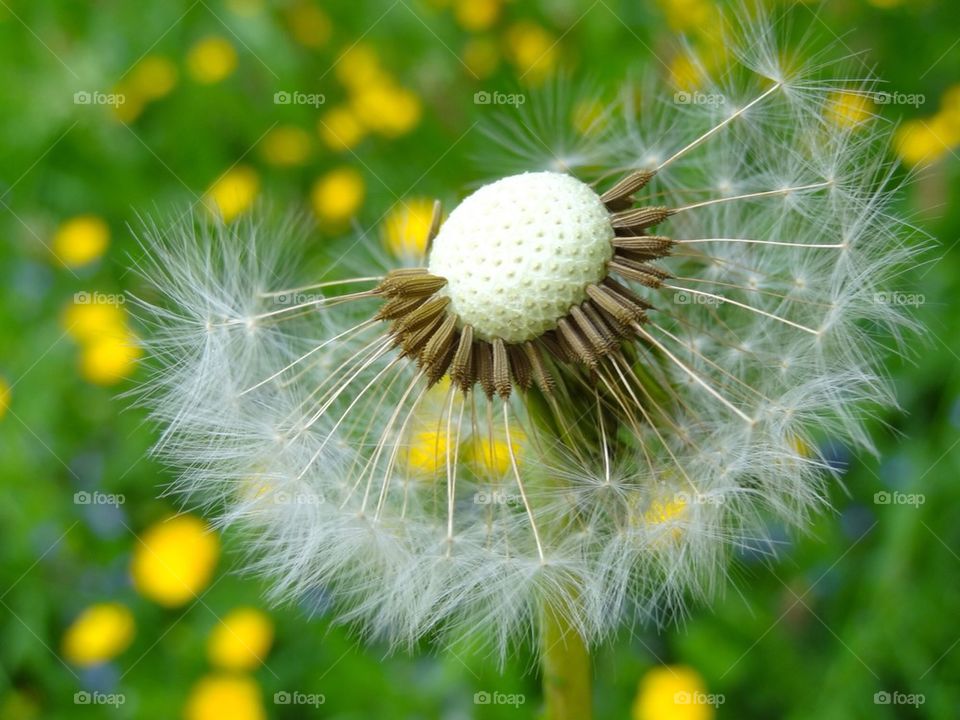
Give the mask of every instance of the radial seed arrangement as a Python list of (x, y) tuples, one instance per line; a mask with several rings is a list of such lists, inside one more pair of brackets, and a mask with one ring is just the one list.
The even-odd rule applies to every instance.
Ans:
[(147, 234), (144, 274), (164, 298), (149, 307), (155, 372), (142, 397), (166, 429), (157, 449), (182, 470), (177, 488), (250, 536), (251, 565), (274, 579), (278, 597), (330, 591), (340, 618), (400, 645), (433, 633), (473, 631), (502, 650), (549, 617), (560, 618), (588, 642), (600, 641), (626, 621), (669, 618), (690, 597), (706, 597), (720, 585), (731, 549), (767, 552), (766, 527), (772, 522), (801, 526), (811, 511), (825, 504), (829, 467), (815, 448), (823, 434), (870, 448), (862, 422), (873, 407), (893, 400), (875, 368), (882, 344), (907, 323), (897, 308), (876, 298), (913, 257), (909, 228), (890, 211), (885, 131), (880, 122), (836, 123), (828, 111), (837, 93), (870, 94), (870, 85), (819, 79), (829, 68), (784, 69), (769, 30), (755, 28), (704, 86), (705, 103), (645, 97), (639, 106), (627, 92), (581, 144), (538, 155), (518, 135), (505, 143), (525, 159), (528, 171), (491, 181), (457, 203), (445, 220), (437, 202), (426, 252), (415, 267), (382, 267), (362, 242), (347, 249), (343, 264), (366, 268), (358, 276), (297, 286), (286, 229), (248, 221), (229, 225), (199, 222)]

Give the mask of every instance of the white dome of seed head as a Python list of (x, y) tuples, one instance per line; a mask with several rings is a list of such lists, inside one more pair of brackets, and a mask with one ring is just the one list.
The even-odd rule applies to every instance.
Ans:
[(428, 271), (449, 281), (444, 291), (450, 297), (451, 309), (465, 325), (472, 325), (478, 337), (488, 340), (498, 338), (514, 343), (530, 340), (551, 329), (575, 305), (586, 299), (585, 287), (602, 279), (612, 254), (610, 215), (592, 187), (564, 173), (538, 172), (510, 176), (487, 185), (474, 192), (452, 211), (433, 242)]

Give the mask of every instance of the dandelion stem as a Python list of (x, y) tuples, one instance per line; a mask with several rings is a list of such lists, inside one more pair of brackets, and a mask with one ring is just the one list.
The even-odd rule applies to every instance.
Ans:
[(544, 720), (592, 720), (591, 665), (589, 655), (580, 633), (572, 627), (565, 613), (548, 606), (543, 609), (541, 621), (541, 659), (542, 681), (545, 705)]

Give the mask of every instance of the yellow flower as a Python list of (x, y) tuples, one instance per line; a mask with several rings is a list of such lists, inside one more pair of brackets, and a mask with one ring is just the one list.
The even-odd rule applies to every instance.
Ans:
[(281, 126), (273, 129), (263, 139), (260, 146), (261, 153), (266, 161), (276, 166), (296, 166), (304, 164), (310, 155), (312, 142), (310, 134), (301, 128), (294, 126)]
[(247, 677), (216, 674), (204, 677), (194, 685), (190, 692), (184, 712), (184, 720), (266, 720), (267, 716), (263, 705), (260, 688), (254, 679)]
[(330, 19), (317, 5), (305, 0), (301, 0), (290, 6), (285, 13), (288, 26), (292, 35), (297, 42), (308, 48), (319, 48), (326, 44), (330, 37), (332, 29)]
[(0, 420), (4, 417), (10, 404), (12, 392), (10, 387), (6, 380), (0, 377)]
[(130, 375), (136, 367), (136, 362), (142, 353), (135, 335), (126, 331), (122, 336), (108, 335), (86, 343), (81, 347), (80, 364), (81, 375), (88, 381), (100, 385), (114, 385)]
[(716, 23), (716, 7), (707, 0), (657, 0), (665, 14), (669, 25), (675, 30), (682, 31), (701, 31)]
[(377, 84), (386, 81), (386, 76), (380, 66), (379, 59), (374, 49), (366, 44), (358, 43), (347, 49), (337, 60), (335, 67), (335, 73), (338, 80), (349, 89), (357, 90), (371, 84)]
[(350, 167), (343, 167), (332, 170), (315, 182), (311, 192), (311, 200), (314, 211), (320, 219), (335, 226), (345, 223), (357, 213), (364, 199), (365, 187), (361, 173)]
[(207, 655), (212, 665), (229, 670), (252, 670), (263, 662), (271, 647), (274, 635), (273, 623), (266, 614), (254, 608), (238, 608), (225, 615), (212, 631), (207, 643)]
[(659, 666), (648, 671), (641, 680), (632, 710), (632, 720), (711, 720), (715, 715), (715, 705), (710, 702), (711, 697), (707, 695), (704, 681), (698, 672), (689, 666)]
[(166, 607), (177, 607), (196, 597), (210, 581), (219, 555), (219, 542), (216, 536), (204, 522), (192, 515), (181, 515), (151, 526), (142, 536), (134, 548), (131, 566), (131, 573), (134, 586), (140, 594)]
[[(445, 471), (448, 446), (447, 437), (445, 431), (439, 432), (435, 430), (424, 430), (413, 433), (406, 451), (406, 465), (409, 471), (416, 474), (431, 476), (443, 470)], [(451, 450), (451, 463), (452, 461), (452, 447)]]
[(364, 127), (350, 108), (346, 106), (340, 106), (330, 110), (323, 115), (318, 122), (318, 132), (325, 143), (330, 149), (339, 151), (352, 149), (362, 140), (366, 132)]
[(577, 131), (584, 135), (596, 134), (604, 129), (607, 118), (605, 112), (605, 107), (602, 102), (596, 99), (580, 101), (574, 108), (572, 122)]
[(496, 44), (488, 38), (473, 38), (464, 45), (461, 59), (474, 76), (481, 79), (489, 77), (496, 69), (499, 62), (499, 54)]
[(110, 231), (105, 221), (95, 215), (81, 215), (72, 218), (61, 224), (54, 234), (52, 245), (53, 254), (67, 267), (81, 267), (99, 259), (107, 249), (110, 239)]
[(416, 259), (425, 256), (428, 237), (432, 221), (434, 202), (426, 198), (415, 198), (408, 201), (399, 203), (393, 207), (384, 220), (383, 227), (384, 242), (389, 251), (396, 257)]
[(677, 88), (682, 91), (692, 91), (700, 87), (703, 80), (703, 71), (687, 55), (678, 55), (670, 62), (669, 66), (670, 82)]
[(123, 123), (130, 123), (136, 120), (142, 113), (147, 103), (146, 99), (134, 91), (123, 82), (115, 90), (116, 93), (122, 94), (124, 98), (124, 102), (111, 106), (111, 112), (116, 119)]
[(674, 499), (669, 499), (655, 500), (651, 502), (644, 514), (644, 518), (647, 523), (654, 524), (662, 524), (683, 518), (687, 511), (687, 501), (682, 497), (678, 497)]
[(202, 84), (214, 84), (221, 81), (233, 73), (237, 66), (237, 53), (232, 44), (224, 38), (219, 36), (210, 36), (200, 40), (192, 46), (188, 52), (186, 60), (188, 71), (195, 81)]
[(456, 0), (454, 7), (454, 15), (459, 25), (469, 31), (477, 32), (489, 29), (498, 19), (501, 8), (501, 0)]
[(118, 303), (96, 302), (81, 302), (76, 300), (66, 306), (61, 319), (61, 324), (65, 331), (76, 341), (82, 343), (92, 342), (107, 337), (124, 337), (128, 334), (127, 325), (127, 317), (125, 312)]
[(225, 222), (230, 222), (251, 207), (259, 191), (260, 182), (259, 177), (255, 170), (247, 166), (240, 165), (232, 168), (219, 177), (207, 190), (204, 197), (204, 203), (211, 213), (220, 215)]
[[(465, 442), (461, 454), (463, 459), (478, 475), (495, 477), (504, 475), (512, 471), (510, 451), (505, 439), (478, 435)], [(511, 429), (512, 448), (514, 457), (519, 467), (522, 459), (522, 442), (525, 438), (519, 430)]]
[(507, 56), (518, 69), (522, 77), (534, 82), (542, 81), (553, 71), (558, 59), (557, 40), (548, 30), (532, 22), (522, 21), (513, 25), (507, 30), (506, 39)]
[(894, 139), (896, 151), (907, 166), (914, 166), (930, 164), (942, 158), (960, 139), (960, 132), (952, 124), (948, 115), (939, 114), (931, 118), (911, 120), (900, 126)]
[(139, 62), (131, 71), (126, 80), (125, 86), (130, 93), (147, 100), (155, 100), (163, 97), (170, 93), (177, 84), (177, 68), (169, 58), (159, 55), (148, 55)]
[(422, 111), (420, 100), (414, 92), (396, 85), (391, 82), (377, 82), (358, 88), (351, 97), (351, 107), (359, 121), (370, 130), (391, 138), (398, 137), (412, 130), (419, 122)]
[(111, 602), (93, 605), (83, 610), (67, 629), (62, 639), (62, 655), (68, 662), (81, 666), (95, 665), (109, 661), (124, 651), (131, 644), (135, 630), (135, 625), (133, 616), (129, 609), (120, 603)]
[(824, 114), (827, 119), (839, 126), (847, 128), (857, 127), (873, 117), (873, 104), (869, 97), (861, 93), (839, 91), (830, 94), (825, 105)]

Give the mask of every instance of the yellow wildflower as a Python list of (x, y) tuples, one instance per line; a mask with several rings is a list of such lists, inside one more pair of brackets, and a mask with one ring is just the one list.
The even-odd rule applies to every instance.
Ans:
[(131, 566), (131, 573), (134, 586), (140, 594), (164, 606), (177, 607), (196, 597), (209, 583), (219, 556), (219, 542), (217, 537), (203, 521), (191, 515), (181, 515), (151, 526), (142, 536), (135, 546)]
[(335, 226), (343, 224), (355, 216), (361, 205), (365, 194), (365, 185), (361, 174), (352, 167), (341, 167), (331, 171), (317, 180), (312, 188), (311, 200), (314, 211), (320, 219)]
[(230, 222), (250, 208), (258, 195), (260, 183), (259, 177), (255, 170), (247, 166), (240, 165), (231, 168), (213, 182), (204, 195), (204, 204), (211, 213), (220, 215), (225, 222)]
[(104, 220), (94, 215), (81, 215), (72, 218), (61, 224), (53, 236), (52, 249), (55, 256), (67, 267), (81, 267), (99, 259), (107, 249), (110, 239), (110, 229)]
[(263, 704), (260, 687), (254, 679), (247, 677), (216, 674), (204, 677), (194, 685), (190, 692), (184, 712), (184, 720), (266, 720), (267, 716)]
[(136, 64), (125, 81), (125, 85), (133, 95), (148, 100), (155, 100), (163, 97), (170, 93), (176, 85), (178, 75), (176, 66), (169, 58), (159, 55), (148, 55)]
[(632, 709), (632, 720), (711, 720), (715, 715), (716, 700), (721, 696), (707, 695), (705, 684), (699, 673), (693, 668), (679, 665), (655, 667), (648, 671), (640, 681), (638, 691)]
[(528, 21), (521, 21), (510, 27), (506, 33), (506, 42), (507, 56), (520, 72), (521, 77), (535, 83), (544, 80), (555, 68), (558, 58), (558, 48), (557, 39), (547, 29)]
[(495, 24), (500, 14), (501, 8), (501, 0), (456, 0), (454, 7), (454, 15), (459, 25), (468, 31), (477, 32), (487, 30)]
[(338, 151), (353, 149), (365, 136), (365, 129), (351, 109), (347, 105), (333, 108), (324, 114), (318, 122), (318, 132), (325, 143), (330, 149)]
[(263, 662), (271, 647), (274, 635), (273, 624), (268, 616), (261, 611), (253, 608), (238, 608), (225, 615), (213, 629), (207, 643), (207, 655), (212, 665), (229, 670), (252, 670)]
[(294, 126), (281, 126), (273, 129), (265, 136), (260, 145), (260, 151), (267, 162), (277, 166), (296, 166), (304, 164), (309, 157), (312, 148), (311, 137), (309, 133), (301, 128)]
[(415, 198), (404, 202), (399, 203), (390, 210), (383, 223), (384, 242), (390, 252), (398, 258), (421, 258), (425, 255), (428, 236), (433, 216), (434, 201), (427, 198)]
[(214, 84), (221, 81), (233, 73), (237, 66), (237, 54), (233, 45), (223, 37), (217, 36), (210, 36), (200, 40), (192, 46), (188, 52), (186, 61), (188, 70), (195, 81), (201, 84)]
[(465, 44), (462, 53), (462, 61), (474, 76), (481, 79), (489, 77), (497, 68), (499, 61), (499, 54), (496, 44), (488, 38), (473, 38)]
[(303, 46), (310, 48), (319, 48), (325, 45), (331, 36), (332, 28), (331, 21), (321, 8), (308, 0), (300, 0), (290, 6), (285, 13), (288, 26), (294, 39)]
[(62, 656), (70, 663), (81, 666), (95, 665), (109, 661), (124, 651), (131, 644), (135, 630), (134, 616), (127, 607), (119, 603), (111, 602), (93, 605), (83, 610), (67, 629), (62, 640)]
[(832, 93), (828, 98), (825, 107), (824, 113), (827, 119), (839, 126), (848, 128), (857, 127), (873, 117), (873, 104), (869, 97), (861, 93), (840, 91)]
[(420, 99), (414, 92), (396, 85), (391, 82), (377, 82), (357, 89), (351, 97), (351, 106), (356, 116), (363, 125), (373, 131), (388, 137), (398, 137), (412, 130), (419, 122), (422, 111)]

